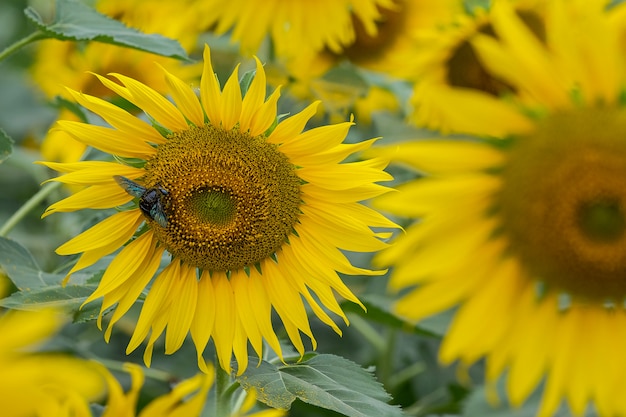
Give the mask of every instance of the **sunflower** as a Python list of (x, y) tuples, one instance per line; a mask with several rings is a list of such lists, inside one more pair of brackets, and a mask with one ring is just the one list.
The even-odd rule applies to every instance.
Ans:
[[(491, 76), (497, 76), (530, 100), (527, 105), (495, 100), (485, 108), (479, 99), (470, 110), (457, 106), (462, 117), (487, 112), (498, 105), (504, 117), (476, 118), (468, 127), (482, 138), (419, 140), (381, 149), (381, 156), (390, 156), (425, 175), (398, 188), (400, 192), (379, 198), (379, 207), (400, 215), (420, 219), (390, 248), (375, 259), (381, 265), (396, 265), (390, 283), (392, 290), (411, 288), (395, 305), (397, 313), (415, 321), (453, 307), (457, 308), (440, 350), (440, 360), (447, 364), (459, 359), (466, 366), (486, 357), (486, 378), (491, 384), (506, 372), (507, 398), (518, 407), (543, 380), (543, 396), (538, 415), (550, 417), (565, 399), (574, 415), (582, 415), (590, 401), (601, 416), (626, 415), (626, 402), (620, 392), (626, 373), (626, 363), (621, 359), (626, 347), (626, 152), (625, 64), (621, 41), (625, 28), (611, 17), (625, 5), (606, 10), (604, 2), (556, 0), (546, 3), (546, 37), (544, 43), (518, 15), (508, 1), (495, 2), (490, 13), (496, 36), (479, 35), (471, 42)], [(492, 130), (503, 132), (500, 136), (487, 137)]]
[(414, 56), (421, 52), (422, 46), (417, 41), (420, 33), (427, 29), (438, 27), (463, 11), (463, 2), (459, 0), (418, 0), (414, 1), (404, 0), (396, 0), (391, 5), (378, 5), (379, 16), (375, 21), (376, 31), (368, 30), (360, 21), (355, 20), (355, 37), (338, 51), (328, 48), (319, 51), (304, 49), (287, 61), (286, 65), (290, 73), (297, 79), (305, 80), (317, 77), (343, 61), (347, 61), (359, 67), (398, 78), (410, 79), (415, 75), (414, 70), (408, 63), (414, 60)]
[[(337, 118), (345, 118), (350, 112), (354, 112), (358, 123), (370, 123), (372, 112), (396, 112), (401, 106), (395, 95), (381, 87), (373, 84), (372, 79), (376, 78), (389, 80), (398, 79), (412, 79), (414, 72), (411, 66), (407, 65), (420, 50), (420, 45), (414, 40), (423, 29), (448, 20), (463, 9), (462, 0), (423, 0), (413, 1), (395, 0), (393, 4), (378, 6), (379, 17), (375, 21), (375, 31), (367, 30), (359, 20), (354, 19), (355, 35), (353, 40), (338, 50), (327, 48), (320, 50), (300, 48), (296, 54), (273, 61), (271, 67), (274, 77), (270, 78), (270, 85), (284, 85), (289, 93), (301, 100), (309, 101), (321, 100), (324, 105), (319, 114), (329, 115), (330, 120)], [(377, 73), (372, 77), (372, 71)]]
[(369, 36), (374, 36), (377, 30), (376, 21), (382, 17), (379, 8), (390, 9), (394, 7), (394, 0), (323, 0), (312, 3), (300, 0), (271, 0), (261, 4), (253, 0), (208, 0), (203, 3), (202, 15), (207, 19), (205, 23), (206, 27), (212, 27), (216, 33), (223, 34), (229, 31), (232, 41), (238, 41), (244, 53), (249, 54), (256, 53), (266, 36), (270, 36), (276, 56), (282, 58), (295, 56), (305, 51), (320, 51), (327, 49), (338, 53), (355, 39), (357, 27), (361, 27)]
[(34, 349), (52, 336), (64, 322), (61, 315), (49, 310), (40, 311), (11, 311), (0, 314), (0, 333), (3, 337), (0, 347), (0, 399), (3, 409), (3, 415), (12, 416), (89, 415), (89, 403), (102, 397), (105, 392), (104, 380), (98, 370), (91, 362), (65, 355), (51, 352), (38, 352)]
[[(57, 126), (85, 144), (116, 156), (116, 162), (43, 163), (64, 174), (55, 181), (81, 185), (86, 188), (50, 206), (43, 215), (86, 209), (119, 208), (117, 212), (59, 247), (56, 252), (63, 255), (82, 253), (69, 275), (124, 246), (105, 271), (97, 289), (85, 302), (104, 297), (97, 325), (101, 326), (102, 313), (116, 305), (104, 336), (108, 341), (114, 324), (127, 312), (154, 277), (126, 352), (131, 352), (148, 338), (144, 359), (149, 366), (155, 341), (165, 332), (165, 351), (168, 355), (179, 349), (189, 332), (197, 349), (199, 366), (206, 371), (202, 353), (212, 337), (222, 369), (230, 370), (233, 353), (241, 374), (248, 365), (248, 341), (260, 358), (264, 340), (282, 358), (281, 348), (271, 322), (272, 309), (279, 315), (290, 339), (301, 354), (305, 351), (300, 331), (316, 344), (305, 309), (303, 298), (319, 319), (341, 334), (327, 310), (347, 321), (332, 291), (357, 304), (361, 303), (336, 274), (379, 275), (383, 273), (353, 266), (341, 251), (372, 252), (385, 248), (387, 233), (372, 232), (371, 227), (394, 227), (394, 223), (358, 202), (385, 193), (388, 188), (376, 183), (392, 179), (383, 169), (386, 163), (379, 159), (340, 163), (353, 153), (370, 147), (375, 139), (352, 145), (342, 143), (352, 122), (302, 130), (316, 110), (316, 103), (276, 124), (279, 88), (265, 99), (265, 75), (261, 63), (256, 59), (256, 75), (243, 99), (236, 69), (225, 84), (222, 92), (213, 71), (208, 46), (204, 52), (204, 70), (200, 87), (200, 100), (186, 83), (164, 70), (175, 105), (143, 83), (119, 74), (111, 74), (119, 83), (98, 75), (98, 79), (107, 87), (146, 112), (154, 126), (98, 98), (71, 91), (77, 102), (104, 118), (113, 128), (60, 120)], [(156, 272), (165, 251), (172, 257), (163, 271)]]
[[(488, 10), (477, 8), (470, 13), (459, 13), (451, 14), (450, 19), (444, 24), (430, 26), (418, 31), (416, 35), (416, 52), (411, 58), (407, 58), (405, 67), (411, 74), (410, 79), (416, 80), (410, 102), (413, 110), (409, 116), (409, 122), (417, 126), (449, 132), (498, 135), (503, 132), (484, 128), (490, 125), (491, 118), (499, 118), (503, 111), (497, 100), (519, 93), (515, 87), (497, 75), (490, 72), (479, 58), (472, 45), (472, 39), (485, 34), (494, 35), (494, 25), (492, 13)], [(516, 1), (510, 0), (517, 14), (541, 41), (545, 41), (545, 19), (544, 14), (545, 2), (532, 0)], [(471, 126), (478, 126), (474, 122), (479, 116), (483, 119), (482, 127), (471, 129)], [(480, 114), (473, 110), (477, 103), (481, 104)]]

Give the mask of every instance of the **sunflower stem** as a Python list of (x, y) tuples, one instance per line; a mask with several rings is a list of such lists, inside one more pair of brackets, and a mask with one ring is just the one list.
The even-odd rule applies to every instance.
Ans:
[[(143, 374), (149, 378), (159, 381), (169, 383), (176, 379), (175, 376), (167, 372), (150, 368), (145, 368), (145, 366), (142, 370)], [(92, 359), (96, 360), (110, 370), (122, 372), (126, 373), (127, 371), (125, 368), (125, 362), (96, 357), (92, 358)]]
[(231, 398), (234, 390), (229, 389), (231, 385), (230, 375), (218, 365), (215, 366), (216, 372), (216, 381), (215, 385), (216, 389), (216, 410), (215, 417), (230, 417), (230, 408)]
[(56, 182), (52, 183), (49, 183), (44, 186), (18, 209), (5, 223), (0, 229), (0, 237), (5, 237), (23, 218), (49, 195), (60, 187), (62, 183)]
[(348, 316), (351, 326), (357, 330), (378, 352), (379, 354), (383, 354), (387, 350), (386, 341), (378, 332), (375, 328), (364, 319), (360, 316), (356, 314), (349, 314)]
[(44, 32), (40, 31), (36, 31), (10, 45), (0, 52), (0, 61), (2, 61), (12, 54), (18, 51), (25, 46), (33, 42), (46, 38), (48, 36)]

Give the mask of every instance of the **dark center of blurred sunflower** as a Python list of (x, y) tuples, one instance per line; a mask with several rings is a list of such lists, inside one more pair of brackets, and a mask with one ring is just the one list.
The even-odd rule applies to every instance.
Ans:
[(154, 231), (159, 240), (172, 255), (201, 269), (216, 271), (230, 271), (257, 264), (264, 259), (273, 255), (286, 241), (300, 215), (300, 178), (296, 175), (295, 168), (277, 146), (269, 143), (262, 136), (253, 137), (235, 130), (227, 131), (207, 125), (173, 134), (164, 145), (159, 146), (155, 157), (147, 162), (145, 183), (149, 187), (161, 187), (167, 191), (163, 205), (167, 219), (167, 227), (155, 227)]
[[(447, 75), (447, 80), (450, 86), (454, 87), (475, 89), (496, 96), (515, 91), (513, 87), (502, 80), (496, 77), (483, 66), (467, 39), (464, 39), (454, 48), (445, 64)], [(537, 15), (528, 11), (519, 11), (518, 15), (526, 25), (528, 29), (532, 31), (539, 40), (544, 41), (545, 37), (545, 30), (543, 22)], [(477, 29), (479, 33), (498, 38), (493, 28), (490, 24), (484, 24)]]
[(375, 61), (381, 58), (385, 54), (396, 38), (402, 34), (403, 26), (402, 21), (407, 14), (403, 13), (402, 2), (393, 9), (389, 9), (378, 7), (380, 18), (375, 22), (376, 26), (376, 34), (369, 34), (361, 20), (354, 16), (352, 17), (352, 21), (355, 32), (355, 38), (354, 42), (345, 48), (342, 54), (352, 62), (357, 63), (365, 63), (369, 61)]
[(614, 109), (582, 109), (551, 116), (541, 123), (533, 134), (514, 139), (504, 174), (505, 183), (500, 196), (504, 232), (510, 239), (511, 251), (520, 258), (532, 276), (544, 282), (548, 288), (568, 293), (580, 299), (621, 302), (626, 296), (626, 111)]

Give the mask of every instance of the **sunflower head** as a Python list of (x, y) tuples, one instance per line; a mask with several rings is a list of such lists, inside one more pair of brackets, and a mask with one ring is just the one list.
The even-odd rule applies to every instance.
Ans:
[(171, 134), (166, 144), (160, 145), (154, 157), (146, 163), (145, 187), (161, 187), (168, 191), (164, 199), (164, 209), (167, 216), (167, 227), (155, 227), (155, 233), (158, 239), (171, 254), (192, 265), (211, 271), (229, 271), (257, 265), (263, 260), (271, 256), (284, 244), (291, 233), (300, 214), (300, 181), (294, 166), (275, 144), (269, 143), (263, 137), (236, 130), (225, 131), (210, 124)]
[[(511, 82), (489, 70), (477, 52), (473, 40), (482, 37), (498, 38), (497, 29), (498, 21), (495, 17), (492, 9), (486, 10), (477, 8), (468, 13), (457, 13), (451, 16), (445, 24), (423, 28), (416, 36), (420, 47), (414, 57), (408, 61), (408, 66), (416, 80), (411, 101), (413, 112), (409, 116), (409, 121), (416, 125), (447, 132), (499, 135), (503, 132), (471, 127), (472, 116), (470, 106), (480, 100), (485, 102), (502, 97), (515, 97), (519, 92), (517, 83)], [(507, 0), (522, 23), (522, 29), (533, 35), (536, 41), (545, 43), (545, 3), (536, 1), (518, 1)]]
[(470, 43), (487, 73), (513, 87), (510, 97), (499, 97), (484, 91), (460, 92), (436, 97), (449, 107), (462, 133), (478, 136), (459, 139), (415, 140), (382, 152), (426, 175), (400, 186), (400, 193), (381, 197), (380, 208), (418, 219), (396, 243), (377, 257), (381, 264), (396, 266), (389, 283), (396, 290), (412, 287), (396, 304), (397, 313), (415, 320), (455, 307), (455, 313), (441, 346), (440, 357), (445, 364), (458, 360), (467, 366), (485, 357), (487, 381), (493, 383), (506, 373), (508, 400), (519, 407), (541, 383), (543, 394), (537, 415), (551, 417), (565, 400), (574, 416), (584, 415), (590, 401), (601, 416), (626, 415), (626, 404), (615, 396), (615, 387), (626, 373), (621, 356), (626, 347), (626, 198), (626, 108), (623, 100), (626, 84), (621, 41), (624, 31), (614, 13), (623, 13), (623, 4), (606, 9), (606, 1), (544, 1), (545, 37), (535, 32), (512, 2), (495, 0), (489, 13), (494, 33), (475, 33)]
[[(272, 310), (279, 315), (293, 344), (303, 354), (302, 332), (315, 342), (303, 304), (303, 298), (322, 321), (340, 333), (329, 312), (347, 321), (332, 291), (349, 300), (360, 303), (336, 273), (375, 275), (383, 272), (354, 267), (341, 251), (373, 252), (385, 247), (386, 233), (374, 233), (371, 227), (396, 227), (392, 222), (358, 202), (388, 191), (376, 182), (389, 180), (383, 159), (344, 162), (352, 153), (369, 148), (374, 140), (350, 145), (342, 143), (352, 122), (346, 122), (302, 131), (315, 112), (317, 103), (278, 123), (276, 104), (280, 89), (266, 97), (264, 67), (256, 59), (256, 74), (244, 96), (240, 87), (237, 68), (222, 88), (215, 76), (207, 46), (199, 97), (185, 82), (165, 71), (172, 102), (133, 78), (111, 73), (117, 82), (98, 75), (100, 83), (144, 111), (154, 123), (148, 123), (101, 99), (70, 90), (71, 95), (82, 105), (101, 116), (111, 127), (94, 126), (74, 121), (59, 121), (58, 128), (81, 142), (116, 156), (115, 162), (87, 161), (69, 164), (45, 163), (50, 167), (66, 174), (54, 180), (83, 186), (80, 191), (50, 206), (45, 215), (63, 210), (118, 208), (118, 212), (59, 247), (58, 254), (83, 253), (69, 275), (122, 248), (105, 271), (99, 286), (86, 302), (103, 297), (102, 312), (116, 304), (105, 335), (108, 339), (115, 323), (125, 314), (146, 287), (150, 287), (128, 350), (133, 350), (148, 338), (144, 360), (149, 364), (154, 343), (164, 331), (166, 354), (179, 349), (189, 332), (197, 349), (199, 364), (205, 370), (202, 352), (212, 337), (223, 369), (230, 370), (232, 354), (236, 357), (240, 374), (246, 369), (248, 342), (260, 356), (264, 340), (281, 356), (280, 345), (271, 322)], [(164, 269), (158, 270), (165, 252), (172, 258)]]

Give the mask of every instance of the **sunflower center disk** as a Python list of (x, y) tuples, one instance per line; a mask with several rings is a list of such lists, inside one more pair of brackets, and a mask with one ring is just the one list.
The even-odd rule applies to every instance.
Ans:
[(257, 264), (277, 251), (286, 241), (300, 215), (300, 181), (294, 167), (276, 145), (270, 144), (262, 137), (254, 137), (234, 130), (228, 131), (208, 125), (173, 134), (166, 144), (159, 146), (157, 153), (146, 165), (146, 185), (151, 186), (158, 185), (168, 191), (169, 200), (166, 210), (168, 222), (166, 228), (154, 228), (160, 242), (171, 254), (196, 267), (212, 271), (230, 271)]
[(547, 288), (565, 292), (584, 300), (621, 302), (626, 296), (626, 111), (601, 109), (597, 110), (586, 109), (552, 116), (529, 136), (516, 138), (510, 150), (510, 160), (504, 173), (505, 183), (500, 195), (500, 206), (503, 216), (503, 230), (510, 239), (512, 251), (518, 255), (528, 267), (532, 275), (546, 284)]
[(193, 211), (197, 214), (199, 220), (217, 225), (226, 225), (233, 219), (236, 209), (235, 199), (233, 199), (229, 192), (221, 189), (208, 189), (206, 190), (201, 190), (191, 195), (188, 202)]
[(615, 200), (601, 200), (584, 203), (579, 207), (579, 226), (583, 233), (591, 239), (595, 239), (599, 242), (611, 242), (618, 241), (624, 233), (626, 226), (626, 221), (622, 207), (619, 201)]
[(360, 19), (353, 16), (352, 21), (355, 32), (355, 41), (344, 49), (343, 54), (349, 58), (354, 62), (369, 62), (378, 59), (384, 54), (386, 49), (394, 42), (397, 37), (401, 36), (403, 23), (402, 2), (399, 3), (394, 10), (378, 7), (378, 11), (381, 15), (380, 19), (376, 22), (376, 35), (370, 35)]
[[(485, 68), (475, 52), (468, 40), (459, 43), (457, 47), (452, 51), (446, 63), (447, 79), (448, 83), (454, 87), (475, 89), (495, 96), (499, 96), (516, 90), (514, 87), (506, 83), (499, 78), (493, 76), (491, 72)], [(524, 22), (529, 29), (542, 41), (545, 39), (545, 32), (541, 18), (529, 12), (519, 12), (518, 15)], [(488, 24), (484, 24), (478, 30), (479, 33), (498, 38), (492, 26)]]

